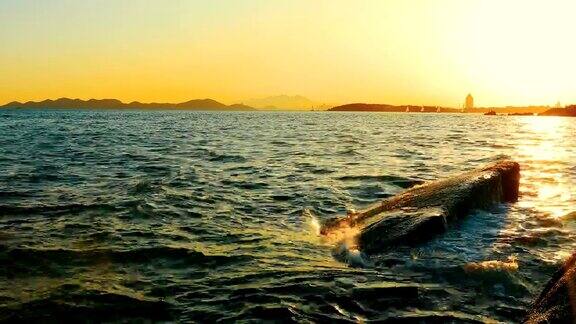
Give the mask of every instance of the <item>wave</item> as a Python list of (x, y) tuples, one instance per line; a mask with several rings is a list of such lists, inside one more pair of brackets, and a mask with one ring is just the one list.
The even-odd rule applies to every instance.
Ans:
[(275, 306), (269, 305), (265, 306), (261, 305), (249, 307), (236, 316), (227, 317), (220, 319), (224, 322), (249, 321), (270, 321), (275, 322), (282, 318), (282, 323), (300, 323), (294, 318), (297, 314), (293, 312), (292, 308), (288, 306)]
[(271, 198), (276, 201), (288, 201), (296, 198), (296, 196), (295, 195), (277, 194), (273, 194), (272, 196), (271, 194)]
[(34, 192), (29, 191), (25, 191), (5, 190), (0, 190), (0, 198), (30, 198), (35, 196)]
[(150, 181), (150, 180), (145, 179), (137, 181), (135, 184), (133, 184), (129, 191), (133, 194), (143, 194), (152, 192), (156, 190), (157, 190), (158, 186)]
[(276, 146), (285, 147), (293, 146), (296, 144), (285, 141), (281, 141), (275, 140), (276, 141), (272, 141), (269, 143)]
[(484, 317), (480, 317), (461, 312), (447, 311), (420, 311), (417, 313), (413, 313), (413, 312), (395, 315), (387, 316), (380, 319), (382, 322), (389, 323), (459, 323), (480, 324), (482, 323), (497, 322), (492, 319)]
[(494, 260), (485, 261), (479, 262), (471, 262), (466, 264), (463, 268), (466, 273), (491, 272), (512, 272), (518, 270), (518, 264), (517, 260), (515, 256), (510, 256), (506, 261)]
[(208, 155), (208, 161), (214, 162), (231, 163), (243, 163), (249, 161), (245, 157), (240, 155), (224, 154), (215, 153), (211, 151), (210, 151)]
[(363, 154), (359, 152), (355, 149), (350, 148), (348, 149), (344, 149), (337, 152), (338, 155), (349, 156), (363, 156)]
[(226, 179), (221, 181), (222, 184), (232, 186), (240, 189), (249, 190), (253, 190), (262, 189), (268, 187), (269, 185), (268, 183), (260, 182), (237, 181), (235, 181)]
[(424, 181), (422, 180), (389, 175), (345, 175), (347, 176), (342, 176), (335, 179), (342, 181), (360, 181), (383, 182), (390, 183), (402, 188), (409, 188), (416, 185), (422, 184)]
[(169, 165), (159, 164), (142, 164), (144, 165), (140, 165), (136, 166), (136, 170), (143, 172), (149, 175), (157, 175), (161, 176), (168, 175), (172, 169), (173, 168)]
[(175, 313), (169, 303), (163, 300), (103, 290), (98, 290), (91, 288), (86, 288), (77, 284), (63, 284), (53, 290), (46, 296), (24, 302), (3, 311), (0, 317), (0, 321), (8, 323), (45, 322), (85, 322), (87, 318), (92, 322), (112, 322), (116, 321), (127, 322), (169, 321), (174, 319)]
[(46, 213), (52, 214), (71, 213), (76, 213), (83, 212), (89, 210), (99, 209), (106, 210), (113, 210), (116, 208), (114, 206), (107, 204), (87, 204), (77, 203), (75, 204), (49, 205), (17, 206), (19, 205), (0, 205), (0, 214), (7, 215), (37, 214)]
[(201, 252), (184, 248), (164, 246), (140, 248), (129, 250), (102, 249), (80, 250), (57, 248), (53, 249), (11, 248), (4, 246), (0, 246), (0, 259), (6, 266), (0, 270), (0, 275), (9, 276), (17, 276), (28, 273), (49, 272), (56, 271), (62, 267), (108, 263), (126, 264), (131, 263), (148, 263), (156, 261), (171, 262), (172, 266), (186, 266), (208, 268), (214, 268), (240, 264), (252, 261), (255, 257), (247, 255), (208, 255)]

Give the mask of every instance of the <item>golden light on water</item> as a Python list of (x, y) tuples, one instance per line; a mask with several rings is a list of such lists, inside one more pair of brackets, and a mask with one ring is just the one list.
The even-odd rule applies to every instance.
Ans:
[(570, 120), (562, 117), (535, 117), (519, 118), (521, 132), (525, 138), (519, 139), (520, 144), (517, 149), (520, 157), (526, 160), (526, 168), (522, 173), (524, 191), (533, 193), (519, 202), (520, 207), (527, 207), (536, 208), (555, 217), (561, 217), (571, 211), (567, 204), (572, 198), (570, 185), (562, 175), (565, 164), (558, 161), (567, 161), (569, 153), (564, 145), (560, 145), (569, 135), (567, 131)]
[(560, 200), (565, 201), (569, 200), (571, 198), (571, 194), (562, 185), (542, 185), (538, 190), (538, 197), (541, 199), (545, 199), (560, 198)]
[(566, 124), (570, 120), (560, 117), (539, 117), (535, 116), (531, 117), (520, 118), (521, 125), (520, 133), (526, 137), (518, 139), (519, 143), (517, 149), (519, 154), (531, 161), (561, 161), (567, 159), (568, 153), (563, 146), (557, 145), (567, 136), (566, 129), (568, 128)]
[(507, 261), (494, 260), (490, 260), (479, 262), (472, 262), (468, 263), (463, 266), (464, 271), (468, 273), (481, 272), (489, 271), (496, 272), (503, 271), (510, 272), (517, 271), (519, 266), (518, 267), (517, 257), (514, 255), (508, 257)]
[(566, 118), (558, 117), (554, 117), (548, 116), (543, 118), (536, 116), (532, 116), (526, 117), (520, 119), (525, 126), (533, 131), (539, 135), (544, 136), (545, 139), (553, 139), (564, 135), (565, 129), (564, 125), (565, 125), (567, 121)]

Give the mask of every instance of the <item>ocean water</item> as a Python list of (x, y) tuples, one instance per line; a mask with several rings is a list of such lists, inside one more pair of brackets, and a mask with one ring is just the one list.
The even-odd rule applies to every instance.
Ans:
[[(242, 112), (1, 110), (0, 121), (0, 321), (120, 321), (227, 322), (273, 320), (288, 322), (434, 321), (515, 322), (523, 317), (529, 304), (555, 270), (575, 249), (576, 205), (576, 124), (571, 118), (482, 116), (465, 114)], [(521, 198), (517, 204), (496, 206), (489, 211), (475, 211), (448, 232), (421, 246), (399, 248), (369, 257), (364, 267), (354, 267), (333, 258), (333, 246), (318, 236), (317, 222), (345, 213), (348, 208), (360, 209), (423, 181), (440, 178), (479, 166), (503, 157), (510, 157), (521, 163)]]

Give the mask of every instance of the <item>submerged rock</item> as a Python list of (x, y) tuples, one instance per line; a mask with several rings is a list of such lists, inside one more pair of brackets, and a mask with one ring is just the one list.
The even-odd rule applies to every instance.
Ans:
[(449, 178), (426, 183), (412, 188), (398, 195), (385, 199), (380, 203), (362, 212), (349, 213), (347, 217), (330, 219), (321, 228), (320, 233), (337, 241), (342, 240), (355, 243), (364, 253), (379, 252), (388, 247), (399, 244), (417, 244), (445, 231), (450, 223), (468, 214), (470, 210), (486, 208), (501, 202), (516, 202), (518, 198), (520, 168), (518, 163), (507, 160), (501, 160), (490, 165)]
[(531, 307), (527, 317), (525, 323), (576, 323), (576, 253), (574, 253), (561, 269), (557, 271), (546, 285), (541, 293), (534, 302)]

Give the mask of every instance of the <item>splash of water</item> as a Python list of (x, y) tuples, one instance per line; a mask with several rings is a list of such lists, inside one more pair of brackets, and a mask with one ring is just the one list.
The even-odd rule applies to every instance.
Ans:
[(312, 232), (312, 233), (316, 235), (320, 235), (321, 226), (320, 222), (315, 216), (309, 209), (304, 209), (303, 213), (301, 214), (306, 218), (308, 227)]
[(472, 262), (465, 264), (463, 268), (466, 273), (487, 272), (512, 272), (517, 271), (519, 267), (516, 256), (514, 255), (508, 257), (506, 261), (494, 260), (490, 260), (479, 262)]
[(332, 231), (326, 235), (321, 235), (321, 225), (319, 221), (310, 210), (306, 209), (303, 212), (303, 216), (307, 218), (307, 222), (312, 232), (316, 235), (321, 236), (323, 242), (335, 246), (332, 252), (333, 256), (338, 260), (348, 264), (353, 267), (364, 267), (369, 266), (369, 262), (367, 256), (361, 252), (358, 246), (357, 236), (359, 233), (359, 229), (348, 225), (344, 226)]

